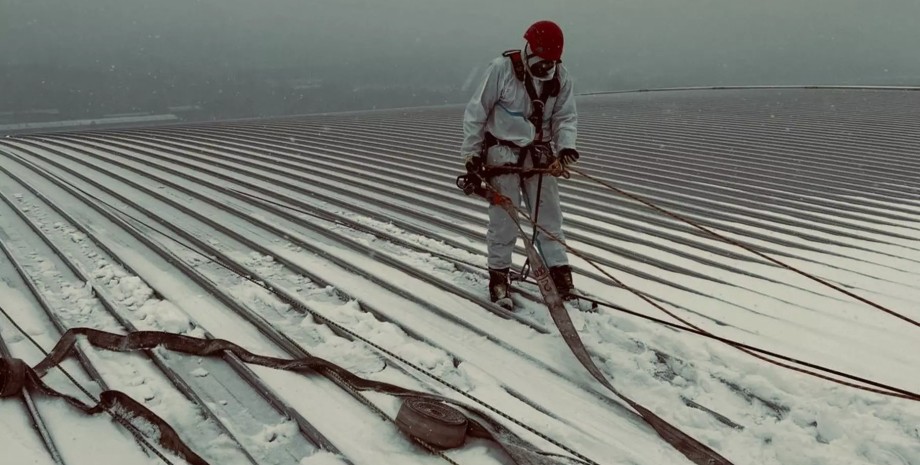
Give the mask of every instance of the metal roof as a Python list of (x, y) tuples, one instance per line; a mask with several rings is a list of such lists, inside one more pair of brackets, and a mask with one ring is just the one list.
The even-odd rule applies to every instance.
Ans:
[[(155, 217), (202, 216), (196, 226), (171, 224), (195, 237), (228, 237), (236, 231), (274, 231), (261, 242), (240, 242), (240, 254), (277, 252), (292, 223), (319, 239), (293, 245), (355, 274), (366, 273), (395, 299), (423, 305), (389, 275), (404, 273), (420, 283), (439, 283), (429, 306), (447, 320), (455, 298), (474, 299), (482, 280), (463, 287), (399, 268), (373, 251), (388, 249), (369, 237), (349, 237), (344, 230), (361, 226), (380, 233), (387, 241), (476, 260), (484, 254), (485, 203), (465, 196), (452, 184), (463, 168), (460, 156), (462, 105), (214, 123), (24, 135), (0, 139), (0, 190), (8, 203), (4, 210), (60, 211), (32, 217), (53, 238), (51, 220), (69, 212), (117, 256), (156, 255), (149, 244), (132, 252), (117, 244), (132, 221), (95, 223), (104, 210), (120, 209), (152, 224)], [(605, 183), (853, 293), (916, 322), (920, 314), (920, 92), (877, 88), (773, 88), (751, 89), (688, 89), (583, 96), (579, 98), (579, 169)], [(905, 321), (799, 275), (578, 174), (561, 182), (568, 242), (616, 277), (711, 331), (780, 352), (820, 358), (838, 369), (917, 391), (920, 381), (897, 354), (918, 348), (915, 328)], [(593, 294), (644, 314), (659, 316), (584, 261), (576, 259), (576, 283)], [(25, 252), (37, 242), (22, 229), (3, 232), (3, 239), (24, 262), (36, 258)], [(878, 350), (879, 364), (866, 367), (850, 350)], [(426, 334), (427, 344), (452, 348), (449, 335)], [(333, 281), (329, 265), (297, 270)], [(821, 335), (852, 331), (853, 347)], [(230, 429), (252, 426), (253, 419), (226, 419)], [(381, 310), (414, 337), (418, 329)], [(656, 333), (661, 340), (641, 342), (669, 346), (667, 333)], [(620, 415), (613, 407), (601, 407), (600, 417)], [(278, 260), (279, 266), (302, 267), (304, 262)], [(757, 392), (736, 385), (736, 390), (757, 399)], [(12, 276), (9, 260), (4, 260), (3, 276)], [(148, 211), (131, 204), (144, 197)], [(37, 273), (30, 278), (40, 283), (49, 276)], [(197, 184), (205, 197), (193, 201)], [(362, 262), (377, 259), (376, 269)]]

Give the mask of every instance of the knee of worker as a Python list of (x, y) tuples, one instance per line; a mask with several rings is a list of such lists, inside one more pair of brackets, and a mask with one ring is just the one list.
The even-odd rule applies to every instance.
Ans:
[(563, 239), (563, 215), (558, 203), (548, 202), (541, 206), (540, 215), (537, 221), (540, 227), (545, 230), (562, 239)]
[[(562, 234), (563, 213), (561, 208), (559, 196), (555, 178), (546, 176), (543, 185), (539, 189), (535, 186), (527, 185), (527, 191), (532, 216), (537, 214), (536, 208), (539, 208), (538, 223), (541, 227), (546, 229), (554, 234)], [(539, 194), (539, 202), (536, 201)]]
[(537, 175), (526, 177), (522, 185), (527, 202), (532, 210), (535, 206), (536, 201), (539, 196), (540, 203), (541, 215), (543, 210), (556, 210), (560, 209), (559, 202), (558, 178), (548, 175), (539, 176)]
[(487, 239), (490, 245), (504, 246), (509, 244), (513, 245), (519, 233), (517, 223), (509, 215), (505, 209), (497, 205), (491, 205), (489, 209), (489, 223), (487, 235)]

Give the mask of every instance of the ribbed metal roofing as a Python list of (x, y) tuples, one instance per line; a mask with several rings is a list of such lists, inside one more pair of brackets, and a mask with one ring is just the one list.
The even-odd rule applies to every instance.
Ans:
[[(604, 270), (710, 332), (917, 392), (920, 388), (915, 357), (920, 350), (914, 322), (920, 318), (920, 92), (906, 90), (764, 88), (679, 90), (584, 96), (579, 98), (579, 169), (605, 183), (871, 301), (871, 306), (712, 236), (577, 174), (561, 181), (567, 242)], [(407, 308), (366, 301), (361, 309), (398, 324), (413, 337), (421, 337), (427, 318), (410, 317), (416, 306), (458, 326), (449, 334), (426, 334), (424, 342), (475, 365), (477, 344), (457, 343), (464, 331), (505, 348), (505, 328), (489, 332), (483, 279), (443, 277), (440, 269), (402, 268), (395, 248), (349, 230), (362, 226), (409, 251), (447, 253), (482, 265), (486, 219), (484, 201), (464, 196), (453, 184), (462, 169), (460, 154), (462, 105), (305, 116), (295, 118), (25, 135), (0, 139), (0, 190), (6, 199), (3, 241), (25, 262), (36, 258), (27, 251), (42, 244), (11, 216), (17, 208), (52, 238), (75, 211), (87, 235), (130, 259), (159, 254), (156, 243), (132, 242), (128, 252), (128, 225), (106, 216), (100, 199), (186, 238), (208, 254), (228, 253), (227, 259), (274, 255), (280, 265), (322, 283), (344, 278), (329, 270), (337, 267), (362, 276)], [(743, 425), (772, 416), (782, 419), (804, 388), (825, 389), (824, 381), (808, 378), (798, 387), (771, 397), (747, 370), (723, 361), (723, 353), (707, 346), (687, 362), (753, 404), (721, 413)], [(563, 406), (544, 404), (556, 418), (577, 423), (596, 404), (597, 435), (613, 435), (622, 412), (594, 397), (593, 386), (576, 376), (569, 418)], [(577, 286), (599, 298), (641, 313), (667, 319), (580, 258), (573, 258)], [(691, 422), (682, 426), (731, 458), (753, 442), (769, 450), (756, 429), (726, 437)], [(571, 373), (572, 362), (543, 347), (516, 350), (534, 372)], [(587, 345), (619, 375), (633, 358), (588, 325)], [(654, 340), (636, 340), (637, 347), (684, 348), (670, 332), (635, 333), (625, 322), (618, 330), (630, 336), (654, 334)], [(600, 447), (587, 435), (584, 443), (596, 447), (590, 459), (601, 462), (626, 447), (614, 440)], [(510, 375), (500, 381), (527, 398), (528, 381)], [(319, 257), (322, 265), (284, 258), (287, 252)], [(537, 318), (534, 329), (545, 330), (546, 319), (533, 309), (519, 319)], [(279, 334), (298, 329), (269, 319)], [(361, 302), (363, 289), (344, 290)], [(651, 396), (659, 411), (673, 408)], [(669, 364), (665, 348), (656, 363)], [(716, 398), (705, 388), (699, 400)], [(222, 291), (201, 284), (204, 294)], [(53, 279), (36, 272), (32, 280)]]

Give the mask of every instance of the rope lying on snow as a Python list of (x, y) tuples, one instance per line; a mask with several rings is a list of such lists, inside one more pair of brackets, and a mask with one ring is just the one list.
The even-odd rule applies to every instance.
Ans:
[(117, 409), (147, 422), (158, 430), (160, 445), (173, 452), (192, 465), (209, 465), (206, 461), (189, 448), (174, 429), (153, 412), (119, 391), (104, 391), (99, 402), (96, 406), (86, 404), (68, 395), (56, 391), (43, 383), (41, 377), (75, 353), (75, 346), (80, 336), (95, 347), (120, 352), (126, 352), (151, 349), (161, 346), (169, 350), (190, 355), (220, 357), (226, 350), (248, 363), (309, 375), (319, 374), (340, 379), (353, 389), (360, 391), (373, 391), (408, 399), (422, 399), (459, 408), (467, 420), (467, 436), (493, 440), (519, 465), (559, 465), (567, 463), (586, 463), (581, 460), (544, 453), (479, 410), (443, 396), (407, 389), (391, 384), (364, 379), (333, 363), (318, 357), (309, 356), (297, 359), (283, 359), (255, 354), (231, 342), (221, 339), (206, 339), (155, 331), (138, 331), (123, 335), (87, 328), (71, 328), (63, 334), (60, 340), (45, 358), (32, 368), (17, 359), (0, 358), (0, 397), (15, 395), (24, 388), (62, 399), (87, 414), (96, 414), (109, 409)]

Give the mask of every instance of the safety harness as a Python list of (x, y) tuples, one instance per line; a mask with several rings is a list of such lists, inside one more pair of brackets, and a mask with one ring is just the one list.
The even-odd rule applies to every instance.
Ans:
[(539, 95), (537, 93), (532, 79), (527, 75), (524, 61), (520, 50), (508, 50), (502, 55), (510, 59), (516, 78), (523, 83), (531, 101), (532, 107), (532, 111), (529, 120), (534, 126), (536, 131), (535, 141), (542, 141), (543, 137), (543, 120), (545, 104), (549, 98), (554, 98), (558, 96), (561, 87), (559, 80), (558, 73), (551, 79), (544, 84)]
[[(543, 142), (544, 111), (548, 99), (557, 97), (560, 90), (560, 84), (558, 74), (544, 84), (538, 96), (533, 80), (526, 71), (525, 64), (520, 50), (508, 50), (502, 54), (511, 61), (513, 70), (516, 78), (523, 83), (531, 102), (532, 110), (528, 119), (535, 129), (534, 141), (529, 146), (519, 146), (511, 142), (498, 139), (490, 133), (486, 132), (483, 144), (482, 152), (483, 157), (493, 145), (502, 145), (518, 151), (519, 156), (515, 166), (519, 169), (514, 171), (522, 174), (523, 178), (537, 173), (520, 173), (527, 156), (537, 151), (549, 150), (549, 142)], [(508, 174), (504, 167), (486, 168), (486, 179), (501, 174)], [(536, 166), (538, 160), (534, 159), (534, 168), (541, 168)]]
[[(526, 71), (524, 60), (520, 50), (508, 50), (502, 54), (511, 61), (515, 78), (523, 84), (531, 101), (532, 110), (528, 120), (535, 128), (534, 142), (526, 146), (520, 146), (509, 141), (499, 139), (489, 132), (485, 133), (480, 155), (484, 160), (489, 149), (496, 145), (501, 145), (509, 148), (518, 153), (518, 162), (499, 166), (489, 167), (484, 170), (481, 181), (487, 181), (493, 177), (505, 174), (517, 174), (521, 175), (522, 180), (532, 175), (548, 173), (558, 176), (564, 174), (560, 171), (547, 170), (546, 166), (537, 166), (537, 159), (543, 157), (534, 157), (534, 169), (526, 170), (522, 168), (527, 156), (531, 155), (536, 151), (551, 151), (549, 143), (543, 141), (543, 129), (545, 105), (548, 99), (557, 97), (561, 88), (558, 72), (552, 79), (545, 82), (538, 95), (532, 79)], [(457, 186), (468, 195), (475, 194), (484, 195), (485, 191), (468, 175), (457, 176)]]

